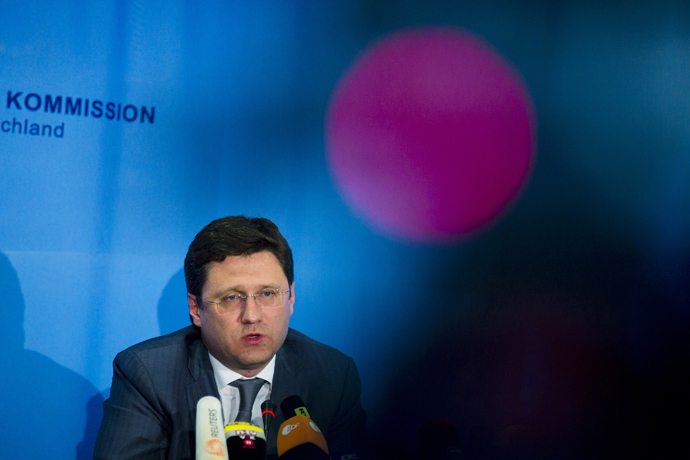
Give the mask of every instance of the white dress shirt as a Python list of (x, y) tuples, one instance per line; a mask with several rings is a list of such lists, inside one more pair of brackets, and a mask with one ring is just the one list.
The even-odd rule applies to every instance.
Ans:
[[(229, 384), (238, 379), (247, 379), (247, 378), (229, 369), (209, 353), (209, 357), (213, 368), (216, 383), (220, 397), (223, 414), (224, 426), (234, 422), (239, 411), (239, 389)], [(272, 359), (262, 371), (254, 377), (263, 379), (265, 382), (259, 391), (255, 400), (252, 410), (252, 424), (263, 429), (263, 421), (261, 415), (261, 404), (266, 400), (270, 398), (275, 365), (275, 354)]]

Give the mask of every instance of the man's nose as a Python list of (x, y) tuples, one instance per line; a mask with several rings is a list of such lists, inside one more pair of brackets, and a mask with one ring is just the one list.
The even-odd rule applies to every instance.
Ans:
[(259, 304), (256, 298), (257, 297), (249, 296), (244, 300), (241, 312), (241, 316), (242, 322), (247, 323), (253, 323), (261, 321), (262, 317), (262, 308)]

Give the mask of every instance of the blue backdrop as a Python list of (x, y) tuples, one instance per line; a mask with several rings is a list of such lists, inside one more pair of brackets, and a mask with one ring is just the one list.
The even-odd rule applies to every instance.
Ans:
[[(370, 428), (382, 450), (412, 450), (414, 433), (423, 420), (444, 416), (455, 423), (469, 453), (546, 451), (585, 454), (677, 448), (681, 435), (670, 416), (688, 413), (687, 381), (680, 370), (688, 365), (690, 276), (690, 9), (685, 2), (548, 2), (537, 1), (431, 2), (291, 2), (0, 1), (0, 293), (3, 299), (0, 440), (6, 457), (89, 458), (110, 384), (114, 354), (133, 344), (189, 324), (181, 262), (194, 235), (213, 218), (234, 214), (269, 217), (278, 224), (295, 252), (296, 304), (291, 326), (354, 357), (359, 367)], [(485, 231), (452, 243), (413, 242), (396, 239), (369, 225), (339, 195), (326, 165), (323, 125), (329, 100), (339, 78), (368, 44), (399, 28), (430, 24), (457, 25), (482, 37), (514, 65), (532, 94), (537, 118), (537, 159), (529, 184), (510, 210)], [(420, 392), (418, 376), (429, 377)]]

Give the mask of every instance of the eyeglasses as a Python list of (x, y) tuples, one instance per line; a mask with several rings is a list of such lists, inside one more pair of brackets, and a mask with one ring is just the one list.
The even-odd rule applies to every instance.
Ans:
[(250, 295), (244, 295), (237, 292), (231, 292), (219, 301), (210, 301), (198, 296), (198, 298), (207, 303), (215, 305), (220, 314), (228, 313), (239, 310), (244, 302), (249, 297), (253, 297), (259, 306), (266, 307), (274, 307), (283, 304), (285, 295), (290, 292), (290, 289), (284, 291), (280, 291), (273, 289), (264, 289), (257, 293)]

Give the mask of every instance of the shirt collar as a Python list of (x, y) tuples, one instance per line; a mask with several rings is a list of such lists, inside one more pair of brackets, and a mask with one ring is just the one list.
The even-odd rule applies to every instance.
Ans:
[[(225, 386), (234, 381), (240, 379), (247, 379), (247, 378), (226, 367), (218, 360), (209, 353), (210, 360), (213, 370), (215, 379), (219, 394)], [(269, 383), (269, 389), (272, 389), (272, 383), (275, 367), (276, 356), (274, 355), (268, 364), (255, 377), (263, 379)]]

